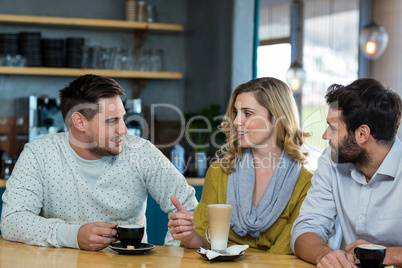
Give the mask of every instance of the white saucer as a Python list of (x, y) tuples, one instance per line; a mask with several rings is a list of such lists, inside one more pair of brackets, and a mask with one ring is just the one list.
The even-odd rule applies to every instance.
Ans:
[(141, 243), (141, 245), (139, 248), (131, 249), (124, 248), (120, 242), (117, 242), (110, 244), (108, 247), (113, 250), (122, 254), (143, 254), (153, 249), (154, 247), (154, 245), (146, 243)]

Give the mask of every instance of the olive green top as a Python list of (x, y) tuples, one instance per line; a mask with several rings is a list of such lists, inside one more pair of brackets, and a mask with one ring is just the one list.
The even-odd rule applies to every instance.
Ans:
[[(283, 212), (273, 225), (267, 230), (261, 233), (258, 239), (248, 235), (242, 237), (230, 230), (228, 242), (228, 246), (239, 244), (248, 244), (250, 248), (246, 251), (253, 252), (264, 252), (276, 254), (294, 254), (290, 248), (291, 232), (292, 226), (298, 215), (303, 201), (311, 184), (310, 180), (313, 174), (304, 167), (302, 167), (298, 180), (295, 186), (291, 197)], [(221, 168), (218, 162), (214, 162), (208, 170), (206, 175), (201, 199), (194, 213), (195, 222), (195, 226), (197, 233), (204, 237), (208, 223), (208, 219), (207, 204), (226, 204), (228, 176)]]

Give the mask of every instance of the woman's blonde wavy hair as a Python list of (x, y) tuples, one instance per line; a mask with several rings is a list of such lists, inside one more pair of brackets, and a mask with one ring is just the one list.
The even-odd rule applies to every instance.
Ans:
[(292, 93), (288, 86), (280, 80), (272, 77), (265, 77), (252, 80), (237, 87), (231, 96), (225, 116), (220, 128), (226, 134), (226, 142), (217, 153), (217, 157), (221, 167), (225, 172), (229, 174), (235, 170), (234, 166), (236, 161), (240, 160), (244, 149), (239, 145), (237, 131), (233, 124), (235, 117), (235, 102), (238, 95), (249, 92), (253, 92), (259, 104), (268, 110), (268, 116), (275, 127), (275, 139), (276, 145), (284, 149), (287, 154), (295, 160), (303, 164), (307, 163), (306, 158), (308, 154), (303, 152), (301, 148), (305, 138), (311, 135), (308, 133), (304, 133), (300, 127), (298, 110)]

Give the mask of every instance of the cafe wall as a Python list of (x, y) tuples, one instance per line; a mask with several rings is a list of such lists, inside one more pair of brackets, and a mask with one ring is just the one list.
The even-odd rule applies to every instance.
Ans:
[[(2, 0), (0, 7), (0, 13), (13, 14), (70, 17), (124, 20), (124, 0), (88, 0), (82, 1), (78, 0), (62, 1), (40, 0), (33, 1), (27, 0)], [(0, 26), (1, 32), (37, 31), (42, 32), (42, 38), (75, 37), (85, 37), (86, 45), (92, 46), (99, 45), (103, 47), (133, 47), (133, 34), (129, 32), (103, 31), (78, 29), (66, 29), (54, 27), (43, 27), (12, 25), (2, 25)], [(50, 97), (58, 97), (58, 89), (63, 88), (73, 77), (51, 77), (0, 75), (0, 99), (9, 99), (23, 96), (44, 94)], [(148, 35), (143, 47), (149, 49), (163, 49), (164, 70), (185, 72), (184, 50), (185, 42), (185, 33), (153, 33)], [(165, 101), (182, 108), (183, 104), (184, 80), (159, 80), (155, 81), (147, 80), (146, 88), (142, 91), (141, 97), (145, 106), (158, 102)], [(182, 0), (149, 0), (148, 3), (153, 4), (157, 7), (157, 18), (160, 22), (186, 24), (186, 1)], [(126, 91), (127, 96), (131, 98), (131, 79), (116, 79)], [(166, 113), (158, 115), (161, 120), (168, 119), (171, 115)]]
[(254, 24), (254, 0), (203, 0), (201, 1), (188, 1), (188, 10), (186, 45), (187, 52), (186, 63), (186, 70), (185, 111), (190, 112), (196, 112), (205, 107), (206, 104), (217, 104), (221, 106), (221, 113), (225, 112), (231, 93), (238, 85), (252, 79)]
[[(374, 0), (373, 12), (373, 16), (376, 21), (383, 26), (384, 26), (388, 33), (389, 37), (388, 45), (383, 55), (378, 59), (374, 61), (370, 61), (369, 76), (379, 80), (386, 86), (390, 87), (397, 92), (402, 97), (402, 76), (400, 75), (402, 67), (402, 55), (401, 51), (402, 37), (402, 16), (401, 18), (402, 10), (402, 1), (398, 0), (387, 0), (387, 4), (379, 0)], [(402, 133), (401, 128), (397, 136), (402, 140)]]
[(387, 31), (389, 35), (389, 40), (388, 45), (383, 55), (379, 59), (370, 62), (369, 75), (381, 81), (388, 86), (390, 86), (402, 96), (402, 78), (400, 74), (400, 71), (402, 67), (402, 53), (400, 53), (402, 41), (402, 19), (401, 15), (402, 11), (402, 1), (396, 0), (388, 0), (386, 6), (380, 1), (374, 1), (374, 17)]
[[(139, 96), (142, 100), (144, 106), (161, 103), (173, 104), (185, 112), (195, 112), (212, 104), (219, 104), (223, 113), (233, 86), (251, 79), (251, 57), (252, 46), (246, 47), (247, 51), (241, 51), (245, 47), (233, 48), (234, 24), (243, 25), (244, 19), (248, 21), (246, 25), (253, 25), (253, 14), (254, 0), (221, 0), (217, 1), (209, 0), (197, 1), (175, 0), (147, 0), (146, 2), (156, 6), (158, 22), (183, 24), (184, 32), (154, 33), (149, 33), (143, 47), (163, 50), (163, 67), (165, 71), (183, 72), (184, 80), (146, 80), (146, 86)], [(124, 20), (124, 0), (72, 0), (68, 1), (36, 0), (1, 0), (0, 13), (14, 14)], [(58, 97), (58, 91), (71, 81), (74, 77), (53, 77), (0, 75), (0, 115), (10, 116), (9, 99), (31, 95), (47, 95), (51, 97)], [(133, 47), (133, 34), (126, 32), (105, 31), (49, 27), (43, 27), (0, 24), (0, 32), (40, 31), (43, 38), (85, 37), (86, 46), (100, 45), (106, 47)], [(158, 120), (178, 120), (178, 114), (172, 109), (163, 109), (157, 108), (155, 112)], [(234, 61), (232, 57), (237, 48), (238, 53), (234, 54), (241, 58), (245, 58), (249, 65), (241, 66), (236, 65), (237, 76), (232, 75)], [(128, 98), (132, 96), (132, 80), (126, 79), (116, 79), (126, 91)], [(246, 17), (234, 18), (234, 12), (244, 12), (244, 6), (248, 7)], [(239, 8), (239, 2), (243, 7)]]

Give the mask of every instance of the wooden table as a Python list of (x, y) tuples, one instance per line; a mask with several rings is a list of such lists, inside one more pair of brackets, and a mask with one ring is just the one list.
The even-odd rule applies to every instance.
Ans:
[(237, 268), (238, 267), (246, 268), (265, 267), (314, 267), (314, 266), (301, 260), (294, 256), (284, 255), (278, 255), (259, 253), (250, 253), (246, 252), (243, 256), (233, 261), (223, 262), (211, 262), (200, 256), (195, 249), (187, 249), (175, 247), (157, 246), (152, 250), (143, 255), (125, 255), (119, 254), (108, 248), (101, 251), (93, 252), (89, 251), (65, 248), (53, 248), (34, 246), (20, 243), (5, 241), (0, 235), (0, 268), (20, 268), (18, 267), (40, 268), (57, 267), (62, 268), (84, 268), (137, 267), (141, 268), (156, 267), (177, 267), (188, 268), (209, 267), (213, 266)]

